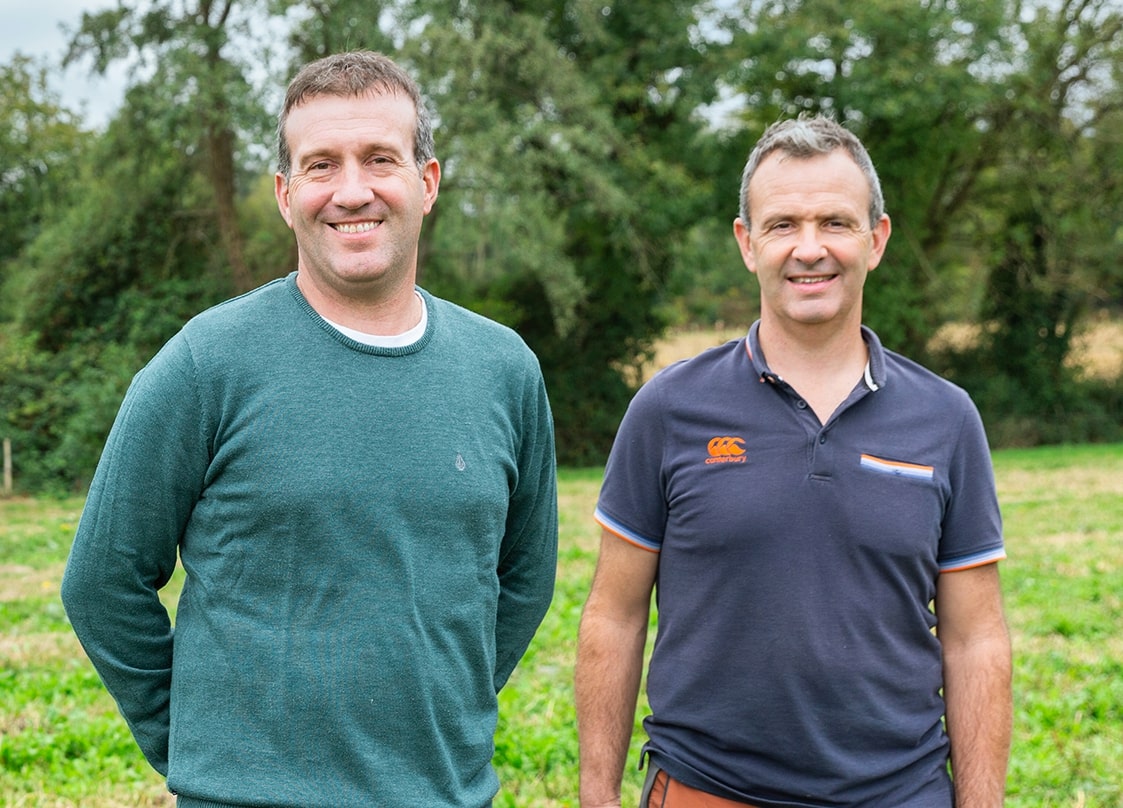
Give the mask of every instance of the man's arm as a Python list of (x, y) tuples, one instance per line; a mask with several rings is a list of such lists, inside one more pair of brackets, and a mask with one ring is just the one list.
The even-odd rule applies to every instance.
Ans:
[(525, 408), (527, 424), (519, 460), (519, 486), (509, 504), (507, 526), (502, 542), (497, 572), (500, 588), (496, 619), (496, 658), (494, 676), (495, 692), (499, 692), (527, 649), (551, 602), (556, 578), (558, 533), (557, 477), (552, 418), (544, 385), (535, 365), (534, 383), (530, 388)]
[(620, 805), (622, 776), (632, 732), (641, 676), (652, 592), (659, 558), (658, 554), (635, 546), (604, 530), (594, 581), (580, 623), (575, 681), (580, 761), (580, 803), (583, 808), (607, 808)]
[(941, 574), (937, 586), (936, 608), (938, 637), (942, 645), (947, 728), (951, 746), (951, 764), (956, 796), (956, 808), (1000, 808), (1003, 804), (1011, 735), (1012, 713), (1011, 677), (1012, 671), (1010, 639), (1004, 616), (997, 565), (992, 563), (975, 568)]
[(179, 340), (135, 377), (111, 431), (92, 482), (62, 580), (61, 597), (72, 627), (151, 765), (162, 774), (167, 774), (173, 635), (170, 619), (157, 594), (175, 571), (179, 538), (201, 490), (206, 458), (190, 366)]

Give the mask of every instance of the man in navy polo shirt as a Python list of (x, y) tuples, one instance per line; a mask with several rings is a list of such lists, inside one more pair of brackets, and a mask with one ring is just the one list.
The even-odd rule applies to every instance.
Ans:
[(1011, 656), (996, 564), (1005, 554), (988, 447), (977, 411), (964, 391), (884, 347), (861, 320), (865, 278), (881, 260), (891, 229), (874, 166), (860, 141), (835, 122), (821, 117), (780, 122), (764, 133), (745, 166), (734, 233), (747, 266), (760, 283), (761, 315), (745, 337), (663, 370), (637, 394), (620, 426), (595, 515), (604, 532), (596, 576), (581, 622), (576, 680), (583, 808), (617, 807), (642, 669), (651, 595), (655, 588), (660, 618), (646, 686), (652, 713), (645, 721), (648, 776), (641, 806), (759, 806), (763, 808), (996, 808), (1002, 805), (1011, 731)]

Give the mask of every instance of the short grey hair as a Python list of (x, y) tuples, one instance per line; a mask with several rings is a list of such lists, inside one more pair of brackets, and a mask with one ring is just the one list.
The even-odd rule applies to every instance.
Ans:
[(796, 158), (806, 158), (828, 154), (840, 148), (846, 150), (866, 177), (870, 193), (869, 215), (871, 228), (875, 227), (884, 214), (884, 199), (878, 175), (869, 154), (858, 137), (831, 118), (820, 115), (780, 121), (769, 126), (751, 151), (743, 171), (740, 188), (739, 215), (746, 227), (750, 226), (748, 191), (750, 182), (764, 159), (773, 152), (778, 151)]
[(416, 111), (416, 120), (413, 149), (419, 173), (423, 173), (425, 167), (435, 156), (432, 119), (416, 82), (388, 56), (371, 51), (351, 51), (332, 55), (307, 63), (292, 79), (287, 89), (276, 132), (278, 165), (278, 172), (289, 178), (291, 170), (291, 156), (285, 131), (289, 114), (297, 106), (312, 98), (320, 96), (355, 97), (369, 92), (377, 94), (403, 94), (412, 101)]

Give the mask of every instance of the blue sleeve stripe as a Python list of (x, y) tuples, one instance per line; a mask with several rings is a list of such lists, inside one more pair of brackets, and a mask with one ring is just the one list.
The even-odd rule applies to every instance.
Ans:
[(1003, 547), (998, 547), (968, 555), (955, 557), (942, 561), (939, 565), (940, 573), (960, 571), (1006, 559), (1006, 554)]
[(643, 549), (653, 552), (660, 552), (662, 542), (641, 536), (607, 515), (598, 506), (594, 513), (595, 520), (606, 530), (622, 539)]

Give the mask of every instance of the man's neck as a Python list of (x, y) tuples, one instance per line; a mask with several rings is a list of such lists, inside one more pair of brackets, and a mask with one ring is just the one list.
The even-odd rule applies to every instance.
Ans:
[(783, 379), (812, 407), (821, 422), (825, 423), (837, 408), (848, 396), (863, 375), (869, 356), (859, 323), (845, 329), (812, 327), (793, 329), (778, 328), (763, 319), (758, 334), (762, 351), (770, 370)]
[(418, 324), (421, 318), (423, 305), (417, 296), (412, 285), (404, 286), (391, 296), (374, 299), (343, 295), (332, 289), (323, 289), (302, 272), (297, 272), (297, 285), (307, 302), (326, 320), (366, 334), (390, 336), (405, 333)]

